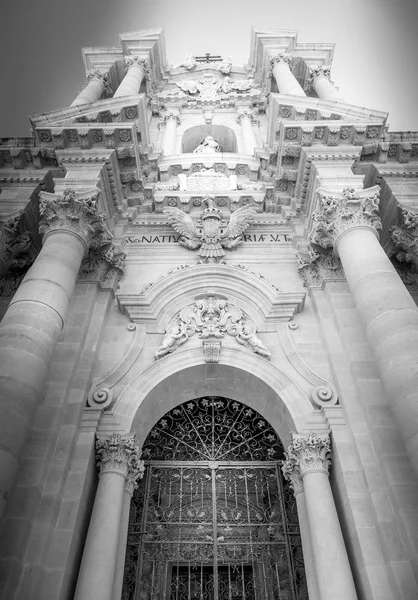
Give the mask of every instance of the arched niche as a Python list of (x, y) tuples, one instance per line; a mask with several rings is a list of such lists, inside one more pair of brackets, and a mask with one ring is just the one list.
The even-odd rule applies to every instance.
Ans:
[(221, 152), (237, 152), (237, 144), (235, 132), (231, 128), (224, 125), (208, 124), (202, 124), (188, 128), (184, 133), (182, 139), (182, 153), (192, 153), (195, 148), (208, 136), (212, 136), (219, 144)]

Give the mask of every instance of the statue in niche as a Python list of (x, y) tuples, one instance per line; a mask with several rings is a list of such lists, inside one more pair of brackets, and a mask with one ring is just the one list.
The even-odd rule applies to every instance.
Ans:
[(218, 143), (216, 142), (212, 136), (207, 136), (193, 151), (193, 153), (202, 153), (207, 154), (215, 152), (220, 152), (220, 148)]
[(207, 196), (204, 200), (208, 207), (202, 212), (199, 220), (195, 224), (189, 215), (180, 209), (172, 207), (166, 207), (163, 212), (167, 214), (169, 222), (176, 232), (180, 234), (179, 243), (191, 250), (199, 249), (198, 254), (203, 258), (205, 263), (217, 262), (224, 257), (225, 253), (223, 249), (232, 249), (243, 243), (242, 233), (247, 229), (254, 220), (257, 214), (257, 210), (254, 204), (243, 206), (232, 213), (229, 223), (223, 218), (220, 210), (216, 208), (212, 197)]

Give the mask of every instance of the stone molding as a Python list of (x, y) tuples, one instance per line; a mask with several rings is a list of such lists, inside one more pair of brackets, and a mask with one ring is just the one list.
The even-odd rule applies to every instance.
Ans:
[(313, 225), (310, 235), (311, 242), (325, 248), (336, 248), (337, 239), (348, 230), (359, 227), (367, 227), (373, 229), (376, 234), (382, 228), (381, 221), (378, 215), (379, 203), (379, 187), (375, 186), (364, 190), (356, 190), (348, 187), (341, 192), (330, 192), (322, 188), (317, 191), (319, 203), (319, 210), (313, 213)]
[(44, 237), (56, 231), (68, 231), (80, 238), (85, 246), (86, 252), (90, 249), (98, 249), (110, 242), (112, 236), (104, 223), (106, 218), (105, 214), (97, 211), (97, 200), (100, 192), (98, 188), (84, 192), (77, 192), (72, 189), (67, 189), (60, 195), (44, 192), (40, 192), (40, 204), (39, 208), (41, 217), (39, 231)]
[(286, 460), (283, 472), (286, 478), (289, 478), (293, 472), (300, 473), (301, 478), (310, 473), (320, 472), (328, 474), (331, 461), (330, 437), (328, 432), (319, 434), (313, 432), (306, 434), (302, 434), (292, 433), (292, 440), (285, 454)]
[(97, 438), (96, 443), (96, 458), (100, 476), (104, 473), (116, 473), (122, 475), (126, 480), (126, 485), (134, 490), (137, 484), (137, 480), (142, 478), (145, 469), (144, 463), (140, 458), (140, 451), (139, 447), (135, 442), (135, 435), (123, 437), (117, 433), (113, 433), (109, 436), (102, 436)]

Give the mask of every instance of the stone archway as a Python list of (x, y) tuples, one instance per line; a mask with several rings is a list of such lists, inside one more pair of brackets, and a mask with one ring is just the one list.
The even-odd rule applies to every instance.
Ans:
[(214, 124), (201, 124), (189, 128), (183, 133), (182, 142), (182, 153), (191, 153), (204, 140), (206, 136), (211, 136), (218, 142), (221, 152), (237, 152), (237, 144), (235, 132), (231, 128), (224, 125)]

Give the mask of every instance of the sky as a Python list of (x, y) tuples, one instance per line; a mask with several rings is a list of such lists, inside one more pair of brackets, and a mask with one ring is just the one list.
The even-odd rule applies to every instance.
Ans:
[(0, 15), (0, 137), (30, 136), (29, 116), (68, 106), (84, 85), (85, 79), (80, 48), (88, 46), (117, 46), (119, 33), (157, 27), (164, 27), (168, 64), (176, 64), (182, 60), (186, 52), (232, 55), (234, 64), (240, 67), (249, 60), (251, 26), (298, 30), (298, 42), (303, 43), (336, 43), (331, 77), (349, 103), (388, 112), (391, 130), (418, 130), (418, 0), (123, 0), (9, 0)]

